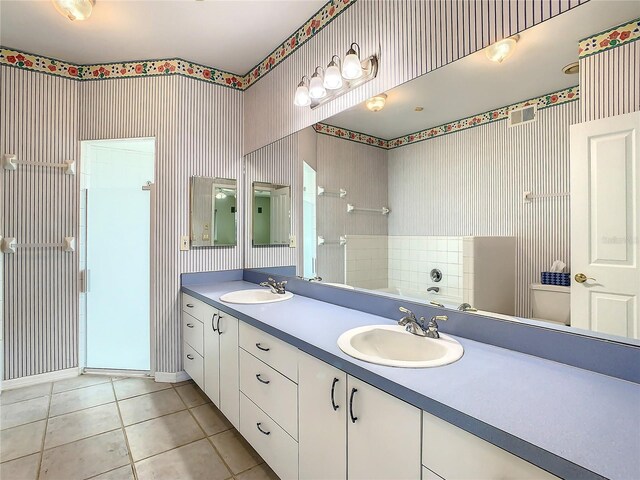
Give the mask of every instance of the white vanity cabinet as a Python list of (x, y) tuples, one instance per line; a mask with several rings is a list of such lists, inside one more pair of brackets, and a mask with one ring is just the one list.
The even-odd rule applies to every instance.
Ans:
[(422, 460), (425, 467), (422, 480), (442, 478), (448, 480), (462, 479), (487, 480), (544, 480), (557, 479), (557, 477), (514, 455), (484, 440), (426, 412), (423, 412)]
[(239, 321), (234, 317), (218, 310), (203, 302), (183, 293), (182, 298), (183, 317), (184, 363), (185, 370), (235, 427), (239, 427), (239, 375), (238, 352)]
[(421, 411), (414, 407), (372, 386), (305, 354), (299, 353), (299, 371), (300, 479), (344, 479), (357, 480), (420, 479), (421, 473), (420, 451), (421, 431)]

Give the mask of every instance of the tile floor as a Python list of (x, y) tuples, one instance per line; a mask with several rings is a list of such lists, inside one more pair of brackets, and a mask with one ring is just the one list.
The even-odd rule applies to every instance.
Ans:
[(0, 397), (0, 479), (5, 480), (70, 480), (74, 479), (119, 480), (186, 480), (195, 479), (278, 480), (273, 472), (196, 385), (191, 381), (175, 384), (157, 383), (150, 379), (136, 378), (113, 378), (105, 376), (85, 375), (76, 378), (3, 392)]

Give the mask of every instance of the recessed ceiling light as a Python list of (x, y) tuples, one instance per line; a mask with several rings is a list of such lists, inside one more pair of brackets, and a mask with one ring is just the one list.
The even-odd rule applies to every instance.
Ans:
[(562, 69), (563, 73), (568, 75), (577, 74), (579, 71), (579, 64), (578, 62), (574, 62), (572, 63), (567, 65)]
[(383, 93), (384, 94), (377, 95), (371, 98), (366, 101), (366, 106), (370, 111), (375, 112), (379, 111), (383, 109), (386, 103), (387, 95)]
[(492, 61), (497, 63), (501, 63), (512, 54), (515, 48), (516, 44), (519, 39), (519, 35), (515, 35), (496, 42), (485, 49), (485, 53), (488, 59)]
[(418, 107), (415, 107), (414, 111), (418, 112), (422, 112), (424, 109), (424, 108), (420, 106), (416, 106)]
[(84, 20), (88, 19), (92, 12), (93, 7), (95, 4), (95, 0), (52, 0), (55, 7), (58, 12), (72, 21), (77, 20)]

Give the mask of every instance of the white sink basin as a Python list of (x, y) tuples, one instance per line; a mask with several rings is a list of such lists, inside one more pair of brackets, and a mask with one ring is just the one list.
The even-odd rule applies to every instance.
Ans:
[(404, 326), (394, 325), (373, 325), (351, 329), (341, 335), (337, 342), (340, 349), (345, 353), (355, 358), (376, 364), (399, 367), (414, 368), (436, 367), (453, 363), (461, 358), (464, 350), (461, 344), (451, 337), (441, 333), (439, 339), (420, 337), (405, 331)]
[(288, 300), (295, 296), (290, 291), (283, 294), (275, 294), (269, 289), (264, 288), (262, 289), (255, 289), (241, 290), (227, 293), (221, 296), (220, 300), (227, 303), (246, 304), (259, 304), (277, 302)]

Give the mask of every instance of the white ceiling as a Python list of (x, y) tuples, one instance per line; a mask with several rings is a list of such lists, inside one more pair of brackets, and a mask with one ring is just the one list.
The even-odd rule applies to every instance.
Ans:
[[(474, 54), (406, 83), (387, 92), (388, 96), (385, 108), (378, 112), (369, 112), (363, 103), (328, 119), (324, 123), (364, 133), (385, 139), (390, 139), (443, 124), (579, 84), (579, 75), (566, 75), (562, 73), (562, 67), (577, 60), (577, 47), (578, 41), (592, 34), (640, 16), (640, 1), (592, 0), (587, 3), (561, 15), (523, 32), (512, 56), (501, 64), (490, 62), (483, 51)], [(416, 106), (424, 107), (423, 112), (414, 112)]]
[(0, 0), (0, 45), (80, 64), (116, 62), (177, 57), (238, 74), (245, 74), (263, 59), (325, 4), (325, 0), (239, 0), (231, 1), (209, 0), (97, 0), (92, 15), (88, 20), (71, 22), (56, 11), (50, 0)]

